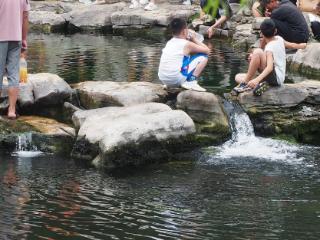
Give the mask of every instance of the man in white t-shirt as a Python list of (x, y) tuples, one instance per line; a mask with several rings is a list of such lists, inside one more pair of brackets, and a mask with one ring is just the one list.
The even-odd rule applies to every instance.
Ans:
[(173, 36), (167, 43), (165, 47), (162, 51), (159, 68), (158, 75), (162, 83), (169, 87), (182, 87), (186, 89), (190, 89), (200, 91), (205, 91), (205, 89), (199, 86), (197, 82), (197, 79), (201, 74), (207, 64), (208, 60), (207, 56), (211, 50), (207, 46), (198, 39), (196, 33), (187, 29), (187, 24), (185, 20), (178, 18), (176, 18), (171, 21), (170, 26)]
[(1, 93), (4, 73), (7, 73), (8, 84), (9, 106), (7, 117), (10, 119), (16, 119), (16, 104), (19, 88), (19, 64), (21, 49), (27, 50), (27, 46), (28, 18), (28, 12), (30, 8), (29, 0), (0, 0), (0, 95)]
[[(287, 42), (281, 37), (276, 35), (277, 32), (274, 21), (271, 19), (267, 19), (262, 22), (260, 27), (262, 38), (262, 42), (266, 43), (264, 50), (260, 48), (255, 49), (251, 55), (249, 61), (250, 61), (249, 66), (247, 73), (241, 73), (237, 74), (235, 80), (239, 84), (235, 89), (234, 87), (234, 92), (237, 93), (252, 89), (254, 94), (259, 96), (266, 90), (268, 86), (280, 86), (284, 83), (286, 70), (286, 55), (285, 48), (302, 49), (306, 48), (306, 43), (299, 43), (301, 44)], [(260, 72), (258, 76), (256, 76), (256, 72)]]

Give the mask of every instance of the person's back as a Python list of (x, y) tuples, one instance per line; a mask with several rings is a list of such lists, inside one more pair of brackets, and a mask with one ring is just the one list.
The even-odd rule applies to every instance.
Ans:
[(165, 47), (162, 51), (162, 55), (160, 60), (159, 71), (159, 77), (162, 82), (166, 83), (166, 85), (170, 86), (179, 85), (182, 77), (180, 74), (182, 64), (184, 57), (184, 49), (188, 41), (184, 39), (173, 37), (172, 39), (168, 41)]
[(266, 44), (264, 51), (267, 52), (272, 52), (274, 63), (274, 69), (276, 73), (278, 85), (282, 85), (285, 79), (286, 65), (286, 56), (284, 40), (283, 38), (279, 36), (275, 36), (273, 40)]
[[(286, 41), (293, 42), (307, 42), (309, 35), (309, 31), (307, 23), (302, 13), (293, 3), (288, 0), (284, 0), (280, 2), (279, 7), (273, 10), (271, 14), (271, 17), (275, 22), (278, 29), (278, 34), (283, 37)], [(286, 27), (281, 27), (279, 22), (286, 22)], [(290, 32), (286, 31), (285, 32), (285, 28), (289, 28)]]

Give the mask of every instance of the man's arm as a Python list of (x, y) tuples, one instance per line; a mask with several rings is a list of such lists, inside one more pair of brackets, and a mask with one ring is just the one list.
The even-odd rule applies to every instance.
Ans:
[(266, 52), (267, 56), (267, 65), (265, 69), (255, 78), (253, 80), (249, 81), (247, 85), (252, 88), (254, 88), (261, 82), (273, 71), (274, 63), (273, 56), (272, 52), (268, 51)]
[(27, 37), (29, 25), (28, 11), (24, 11), (23, 14), (22, 31), (22, 49), (27, 49)]
[(298, 49), (305, 49), (307, 45), (306, 43), (295, 43), (284, 41), (285, 47), (285, 48)]
[(224, 24), (228, 19), (228, 17), (226, 16), (221, 16), (215, 23), (215, 24), (210, 27), (207, 31), (208, 32), (208, 36), (210, 39), (213, 35), (215, 30), (215, 28), (217, 28)]
[(207, 56), (210, 52), (210, 50), (207, 45), (206, 45), (198, 40), (195, 33), (193, 33), (190, 40), (186, 45), (184, 49), (184, 54), (187, 55), (201, 53), (207, 54)]

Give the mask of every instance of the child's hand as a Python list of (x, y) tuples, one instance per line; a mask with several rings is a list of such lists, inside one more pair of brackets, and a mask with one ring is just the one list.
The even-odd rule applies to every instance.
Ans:
[(247, 83), (247, 87), (248, 86), (253, 89), (260, 83), (255, 79), (252, 80)]
[(215, 31), (215, 28), (214, 27), (210, 27), (207, 31), (208, 34), (208, 38), (211, 38), (213, 35)]

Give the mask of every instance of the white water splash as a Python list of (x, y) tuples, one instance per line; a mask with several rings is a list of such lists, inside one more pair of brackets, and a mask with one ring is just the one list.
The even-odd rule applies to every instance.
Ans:
[(232, 132), (232, 139), (228, 141), (224, 144), (218, 149), (217, 157), (224, 159), (228, 158), (247, 157), (253, 158), (264, 159), (271, 161), (280, 161), (290, 163), (301, 163), (303, 159), (296, 156), (301, 147), (282, 141), (268, 138), (256, 137), (254, 133), (254, 129), (252, 124), (247, 114), (243, 111), (236, 107), (230, 117)]
[(13, 156), (17, 156), (23, 158), (30, 158), (38, 156), (43, 154), (43, 152), (39, 151), (36, 146), (35, 147), (32, 143), (32, 133), (26, 133), (18, 136), (17, 142), (16, 145), (16, 149), (12, 154)]

